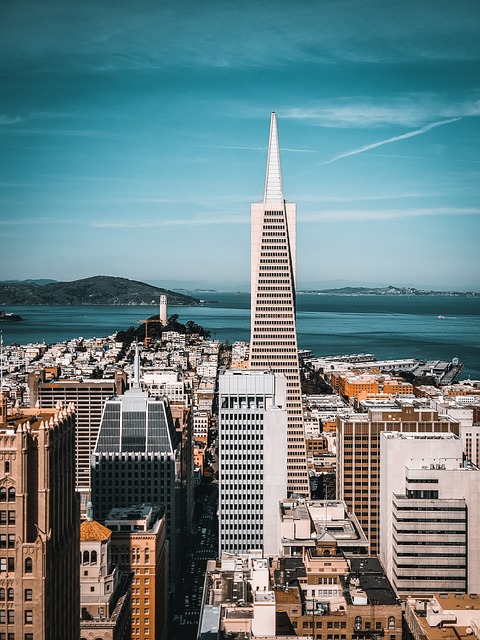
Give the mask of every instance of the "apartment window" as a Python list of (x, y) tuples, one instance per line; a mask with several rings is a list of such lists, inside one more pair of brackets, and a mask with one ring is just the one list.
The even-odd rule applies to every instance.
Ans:
[(27, 558), (25, 561), (25, 569), (24, 573), (27, 574), (31, 574), (33, 571), (33, 562), (31, 558)]
[(6, 620), (6, 612), (4, 609), (0, 609), (0, 624), (5, 624)]
[(25, 612), (25, 616), (24, 618), (25, 624), (33, 624), (33, 611), (31, 610), (26, 610)]
[(28, 588), (29, 589), (25, 589), (24, 596), (24, 600), (27, 601), (32, 601), (33, 597), (33, 593), (32, 589)]
[(33, 640), (33, 633), (25, 633), (24, 636), (24, 640)]
[(1, 573), (6, 572), (7, 564), (7, 559), (5, 558), (0, 558), (0, 571)]
[(16, 497), (16, 492), (14, 487), (10, 487), (8, 490), (8, 501), (11, 502), (15, 501)]
[(14, 589), (12, 588), (8, 588), (7, 593), (7, 601), (13, 602), (14, 600)]
[(0, 549), (5, 549), (7, 545), (7, 535), (5, 534), (0, 534)]
[(7, 498), (7, 490), (5, 487), (1, 487), (0, 490), (0, 502), (6, 502)]
[(8, 524), (10, 525), (14, 525), (16, 522), (16, 514), (14, 510), (9, 510), (8, 513)]
[(391, 616), (388, 619), (388, 629), (395, 629), (396, 624), (395, 621), (395, 617)]
[(9, 572), (13, 572), (15, 569), (15, 560), (13, 557), (9, 557), (8, 560), (8, 570)]
[(9, 609), (7, 612), (7, 624), (14, 624), (14, 610)]

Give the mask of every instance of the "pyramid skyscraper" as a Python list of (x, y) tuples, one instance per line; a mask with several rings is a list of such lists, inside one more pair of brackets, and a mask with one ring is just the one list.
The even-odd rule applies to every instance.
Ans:
[(307, 467), (296, 324), (295, 280), (296, 268), (296, 204), (285, 201), (283, 191), (276, 114), (272, 112), (264, 196), (263, 201), (251, 205), (251, 324), (250, 369), (267, 369), (275, 373), (283, 373), (287, 379), (286, 399), (287, 419), (287, 471), (288, 493), (309, 496), (309, 480)]

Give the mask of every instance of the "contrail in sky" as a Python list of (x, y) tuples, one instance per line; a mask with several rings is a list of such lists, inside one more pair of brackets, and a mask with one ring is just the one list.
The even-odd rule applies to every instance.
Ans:
[(349, 151), (342, 153), (323, 163), (324, 164), (330, 164), (340, 159), (359, 154), (364, 152), (390, 143), (424, 134), (434, 128), (455, 122), (461, 120), (460, 116), (455, 118), (453, 118), (432, 123), (421, 128), (410, 132), (377, 142)]

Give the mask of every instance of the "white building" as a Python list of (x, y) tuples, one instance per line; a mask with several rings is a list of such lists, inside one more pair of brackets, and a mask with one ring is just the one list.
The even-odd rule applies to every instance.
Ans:
[(193, 412), (193, 416), (192, 423), (193, 421), (192, 434), (194, 440), (200, 440), (206, 442), (208, 441), (208, 432), (210, 424), (210, 414), (208, 411), (196, 410)]
[(230, 370), (219, 377), (219, 546), (220, 552), (241, 553), (254, 549), (262, 550), (266, 553), (276, 553), (278, 549), (278, 502), (286, 496), (287, 487), (286, 456), (287, 442), (286, 385), (285, 375), (235, 370)]
[(168, 399), (171, 402), (188, 404), (188, 397), (185, 390), (185, 386), (182, 374), (173, 371), (169, 371), (150, 369), (143, 372), (141, 380), (143, 387), (153, 396), (158, 396), (165, 395)]
[(462, 593), (480, 591), (480, 533), (478, 527), (480, 512), (480, 470), (464, 460), (462, 439), (451, 433), (416, 433), (382, 432), (380, 440), (380, 557), (387, 575), (398, 594), (413, 594), (432, 593), (436, 591)]
[(271, 121), (265, 188), (263, 201), (251, 205), (251, 324), (250, 369), (267, 369), (284, 374), (287, 379), (287, 401), (286, 406), (288, 418), (287, 462), (288, 492), (309, 497), (310, 492), (306, 457), (296, 329), (295, 300), (296, 256), (296, 204), (285, 201), (283, 193), (276, 115), (272, 112)]

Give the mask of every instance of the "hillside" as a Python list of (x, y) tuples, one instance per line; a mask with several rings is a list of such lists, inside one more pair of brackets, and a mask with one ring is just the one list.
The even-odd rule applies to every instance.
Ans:
[(355, 296), (370, 295), (389, 296), (430, 296), (479, 297), (480, 293), (469, 291), (460, 292), (458, 291), (438, 291), (418, 289), (410, 287), (402, 287), (388, 286), (386, 287), (345, 287), (333, 289), (311, 290), (301, 290), (296, 293), (303, 294), (334, 295)]
[(160, 295), (165, 294), (168, 299), (168, 304), (177, 305), (195, 305), (200, 303), (198, 299), (162, 288), (125, 278), (105, 276), (96, 276), (69, 282), (55, 282), (41, 285), (33, 281), (13, 282), (0, 282), (0, 304), (17, 305), (141, 305), (158, 304)]

